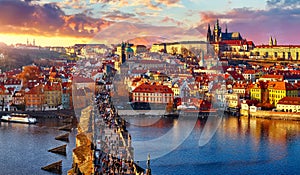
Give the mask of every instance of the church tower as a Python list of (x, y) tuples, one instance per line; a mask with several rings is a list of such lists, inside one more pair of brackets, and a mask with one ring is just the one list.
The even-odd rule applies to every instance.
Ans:
[(126, 45), (126, 50), (125, 54), (126, 56), (126, 60), (128, 60), (132, 58), (134, 54), (134, 53), (133, 49), (132, 49), (130, 44), (128, 42)]
[(219, 25), (219, 21), (217, 18), (217, 21), (214, 27), (214, 32), (213, 36), (214, 42), (218, 42), (222, 39), (220, 37), (221, 35), (221, 27)]
[(122, 64), (126, 61), (126, 57), (125, 52), (126, 46), (124, 42), (122, 42), (121, 47), (121, 60), (120, 60)]
[(273, 46), (273, 42), (272, 35), (269, 40), (269, 46)]
[(207, 42), (210, 42), (208, 43), (212, 42), (212, 35), (210, 27), (210, 24), (208, 24), (207, 38)]
[(274, 38), (274, 46), (277, 46), (277, 40), (278, 39)]

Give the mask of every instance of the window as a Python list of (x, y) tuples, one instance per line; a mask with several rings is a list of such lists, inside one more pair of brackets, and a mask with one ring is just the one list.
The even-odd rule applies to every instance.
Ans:
[(269, 56), (268, 52), (265, 52), (265, 57), (268, 57)]

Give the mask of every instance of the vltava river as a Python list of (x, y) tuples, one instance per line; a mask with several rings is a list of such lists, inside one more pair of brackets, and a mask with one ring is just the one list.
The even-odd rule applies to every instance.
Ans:
[[(75, 131), (72, 131), (69, 136), (70, 143), (55, 140), (55, 136), (66, 133), (67, 132), (58, 130), (59, 127), (63, 125), (62, 120), (54, 119), (45, 119), (37, 121), (40, 122), (35, 125), (20, 124), (16, 123), (12, 123), (0, 122), (0, 175), (14, 175), (18, 174), (23, 175), (49, 175), (54, 174), (41, 170), (41, 167), (52, 163), (61, 160), (63, 161), (63, 174), (67, 174), (67, 170), (71, 169), (72, 163), (72, 151), (75, 146)], [(65, 145), (63, 144), (67, 144), (67, 156), (64, 156), (48, 152), (48, 150), (58, 146)]]
[[(300, 168), (299, 164), (300, 158), (300, 122), (291, 121), (287, 121), (256, 119), (249, 119), (245, 117), (238, 118), (232, 117), (225, 117), (222, 121), (215, 134), (207, 144), (201, 147), (197, 146), (202, 129), (205, 125), (205, 121), (198, 120), (193, 130), (189, 136), (178, 148), (162, 157), (152, 160), (151, 161), (152, 174), (160, 175), (161, 174), (167, 175), (210, 174), (300, 174)], [(136, 118), (127, 118), (126, 120), (131, 124), (128, 128), (132, 136), (133, 141), (145, 141), (157, 138), (165, 134), (178, 123), (177, 119), (173, 119), (163, 118), (151, 126), (137, 126)], [(156, 144), (157, 148), (163, 147), (166, 143)], [(146, 168), (146, 162), (139, 162), (142, 167)]]
[[(189, 136), (183, 143), (173, 151), (159, 158), (151, 160), (152, 174), (156, 175), (221, 174), (300, 174), (299, 159), (300, 161), (300, 123), (292, 121), (280, 121), (257, 119), (226, 117), (222, 121), (215, 134), (207, 144), (201, 147), (198, 146), (199, 138), (206, 121), (200, 120), (197, 121), (194, 128)], [(72, 150), (75, 145), (75, 131), (70, 134), (66, 157), (48, 152), (49, 149), (65, 144), (65, 142), (58, 141), (53, 138), (66, 132), (59, 131), (58, 127), (63, 125), (60, 120), (48, 119), (39, 122), (37, 125), (28, 125), (12, 123), (0, 123), (0, 175), (13, 175), (17, 174), (32, 175), (48, 175), (52, 174), (40, 169), (41, 167), (59, 160), (63, 160), (63, 168), (64, 174), (71, 168), (72, 160)], [(180, 131), (177, 119), (162, 118), (154, 124), (149, 126), (139, 126), (135, 125), (139, 119), (133, 118), (125, 119), (130, 123), (135, 123), (128, 126), (129, 132), (131, 133), (133, 142), (140, 141), (145, 141), (160, 137), (174, 127), (177, 134), (176, 130)], [(160, 148), (166, 144), (162, 142), (154, 146)], [(146, 162), (140, 162), (141, 167), (146, 168)], [(188, 119), (185, 123), (189, 124)]]

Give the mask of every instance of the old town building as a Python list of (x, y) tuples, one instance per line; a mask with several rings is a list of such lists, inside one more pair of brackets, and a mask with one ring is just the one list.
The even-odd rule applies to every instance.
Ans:
[(157, 103), (161, 103), (165, 104), (172, 103), (173, 105), (174, 94), (172, 90), (172, 89), (167, 86), (153, 83), (154, 84), (147, 83), (145, 83), (135, 88), (132, 92), (132, 102), (138, 102)]

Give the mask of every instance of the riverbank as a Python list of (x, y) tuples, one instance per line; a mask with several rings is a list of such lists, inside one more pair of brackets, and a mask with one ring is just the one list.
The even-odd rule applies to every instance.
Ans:
[(249, 113), (244, 111), (240, 113), (244, 116), (247, 116), (256, 118), (260, 118), (274, 120), (285, 120), (300, 121), (300, 113), (288, 112), (283, 112), (267, 111), (263, 111), (249, 112)]
[(44, 111), (0, 111), (0, 116), (1, 116), (13, 113), (19, 113), (28, 114), (33, 117), (38, 118), (63, 118), (61, 119), (69, 118), (73, 116), (75, 117), (75, 114), (73, 109), (64, 109), (62, 110)]

